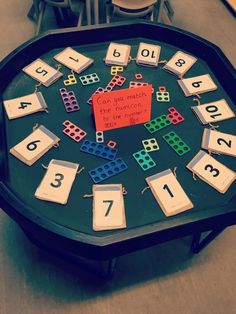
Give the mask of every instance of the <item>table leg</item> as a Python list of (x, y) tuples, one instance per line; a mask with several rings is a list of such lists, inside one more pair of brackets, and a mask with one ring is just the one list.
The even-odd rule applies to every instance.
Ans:
[(91, 0), (86, 0), (86, 9), (87, 21), (87, 25), (91, 25)]
[(94, 21), (95, 25), (99, 24), (99, 0), (94, 0)]
[(159, 0), (159, 6), (158, 11), (157, 22), (160, 23), (161, 22), (161, 18), (164, 4), (164, 0)]

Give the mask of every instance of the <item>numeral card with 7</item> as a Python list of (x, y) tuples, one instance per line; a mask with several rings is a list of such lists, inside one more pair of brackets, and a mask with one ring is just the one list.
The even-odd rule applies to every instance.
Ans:
[(36, 92), (38, 93), (34, 93), (20, 97), (8, 100), (3, 101), (4, 106), (9, 120), (17, 118), (41, 111), (45, 111), (47, 107), (46, 103), (43, 96), (41, 92)]
[(57, 160), (52, 159), (48, 166), (47, 171), (42, 180), (35, 193), (35, 197), (42, 200), (49, 201), (61, 204), (66, 204), (68, 200), (69, 194), (71, 190), (72, 185), (74, 181), (78, 170), (79, 164), (77, 164), (65, 161)]
[(124, 202), (122, 184), (109, 184), (107, 185), (93, 185), (93, 230), (98, 231), (105, 230), (120, 229), (126, 227), (126, 222)]
[(181, 186), (177, 179), (170, 168), (166, 170), (146, 178), (146, 181), (150, 188), (155, 198), (166, 216), (169, 216), (177, 214), (187, 210), (193, 208), (193, 204), (192, 203)]
[(219, 162), (201, 149), (198, 153), (190, 162), (186, 167), (194, 173), (204, 181), (221, 193), (225, 193), (234, 181), (236, 177), (236, 173)]
[(64, 75), (60, 71), (55, 69), (42, 60), (41, 59), (37, 59), (22, 69), (24, 72), (42, 84), (47, 87), (54, 83), (56, 81), (61, 77)]
[(42, 125), (39, 127), (23, 140), (12, 148), (10, 149), (10, 153), (14, 155), (17, 158), (29, 166), (30, 166), (35, 162), (42, 156), (51, 148), (59, 142), (61, 140), (57, 136)]

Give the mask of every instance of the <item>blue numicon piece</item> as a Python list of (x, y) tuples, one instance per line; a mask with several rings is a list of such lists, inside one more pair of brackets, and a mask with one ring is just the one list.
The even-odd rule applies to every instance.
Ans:
[(97, 156), (105, 159), (112, 160), (115, 158), (118, 150), (117, 149), (111, 148), (103, 144), (87, 140), (84, 140), (80, 149), (80, 151)]

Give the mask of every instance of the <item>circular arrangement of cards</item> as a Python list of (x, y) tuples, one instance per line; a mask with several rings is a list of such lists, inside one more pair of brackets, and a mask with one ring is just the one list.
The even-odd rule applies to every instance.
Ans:
[[(150, 189), (155, 199), (166, 216), (171, 216), (192, 209), (194, 205), (177, 178), (176, 169), (154, 170), (158, 166), (153, 157), (160, 149), (160, 142), (152, 135), (161, 130), (168, 127), (177, 125), (185, 121), (184, 112), (179, 112), (175, 105), (165, 109), (164, 105), (170, 103), (171, 97), (170, 93), (165, 86), (159, 86), (157, 92), (151, 82), (143, 81), (142, 67), (149, 67), (155, 70), (159, 65), (164, 63), (163, 70), (177, 77), (177, 85), (186, 97), (192, 96), (196, 97), (196, 104), (190, 108), (202, 125), (209, 125), (203, 130), (201, 148), (192, 159), (186, 165), (193, 175), (199, 178), (219, 192), (225, 194), (236, 178), (235, 172), (213, 157), (213, 153), (236, 157), (236, 135), (222, 132), (211, 124), (236, 117), (235, 113), (225, 99), (219, 99), (206, 103), (201, 103), (199, 95), (205, 93), (217, 90), (217, 86), (210, 74), (205, 73), (192, 77), (184, 78), (185, 74), (198, 62), (197, 58), (182, 51), (176, 51), (168, 61), (160, 61), (161, 46), (148, 43), (140, 42), (135, 59), (131, 57), (131, 45), (112, 42), (108, 46), (105, 58), (105, 64), (110, 72), (111, 78), (107, 85), (97, 87), (88, 97), (87, 106), (91, 106), (92, 116), (95, 124), (94, 141), (88, 139), (88, 132), (66, 118), (63, 124), (63, 134), (71, 140), (81, 144), (79, 150), (82, 154), (92, 155), (101, 160), (101, 164), (92, 169), (88, 169), (83, 165), (66, 160), (52, 159), (46, 167), (46, 171), (34, 194), (37, 199), (62, 204), (67, 204), (71, 189), (75, 179), (82, 171), (86, 171), (91, 179), (93, 203), (93, 230), (98, 231), (126, 228), (125, 200), (124, 195), (130, 192), (125, 190), (125, 183), (115, 184), (105, 184), (107, 179), (129, 170), (125, 157), (119, 156), (119, 142), (107, 137), (108, 131), (143, 124), (145, 133), (150, 135), (143, 138), (138, 151), (129, 153), (133, 156), (138, 171), (152, 171), (152, 174), (146, 177), (147, 186), (137, 197), (141, 198), (146, 188)], [(93, 65), (94, 60), (80, 53), (71, 47), (67, 47), (53, 57), (60, 64), (72, 71), (64, 81), (64, 86), (59, 89), (61, 100), (64, 105), (66, 114), (70, 114), (81, 110), (76, 94), (70, 87), (81, 82), (80, 89), (85, 94), (84, 86), (100, 83), (99, 75), (95, 73), (80, 76), (78, 81), (76, 76)], [(30, 167), (52, 148), (63, 144), (58, 136), (44, 125), (36, 125), (30, 134), (10, 149), (10, 153)], [(19, 118), (39, 112), (48, 112), (48, 105), (42, 92), (36, 90), (35, 92), (12, 99), (7, 99), (3, 101), (8, 120)], [(22, 69), (24, 72), (38, 82), (48, 88), (61, 78), (63, 74), (61, 69), (56, 69), (41, 59), (37, 59)], [(191, 143), (187, 143), (173, 129), (162, 136), (163, 141), (176, 153), (176, 158), (181, 157), (191, 151)], [(134, 62), (139, 66), (138, 70), (128, 88), (122, 88), (127, 79), (123, 73), (125, 68)], [(163, 114), (156, 116), (152, 116), (152, 106), (163, 105)], [(156, 99), (154, 104), (152, 97), (153, 92)], [(129, 128), (126, 135), (129, 136)]]

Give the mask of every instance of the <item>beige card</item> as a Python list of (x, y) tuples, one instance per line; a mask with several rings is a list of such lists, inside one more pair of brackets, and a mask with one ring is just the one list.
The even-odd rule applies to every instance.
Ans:
[(210, 75), (209, 74), (205, 74), (200, 76), (188, 78), (180, 80), (177, 81), (183, 91), (185, 95), (185, 96), (189, 96), (199, 94), (216, 90), (217, 88), (216, 84), (213, 81)]
[(30, 166), (35, 162), (51, 148), (61, 140), (57, 137), (57, 136), (42, 125), (39, 127), (23, 140), (12, 148), (10, 149), (10, 153), (23, 162)]
[(234, 181), (236, 177), (235, 172), (231, 170), (219, 162), (201, 149), (198, 153), (186, 167), (198, 176), (204, 181), (221, 193), (225, 193)]
[(136, 59), (136, 63), (140, 65), (158, 66), (159, 57), (160, 55), (161, 47), (157, 45), (154, 45), (140, 42), (139, 47)]
[(192, 106), (191, 108), (198, 118), (199, 120), (202, 124), (206, 124), (220, 121), (228, 119), (235, 117), (235, 114), (231, 109), (225, 100), (226, 99), (222, 99), (217, 101), (196, 106)]
[(210, 151), (232, 156), (236, 157), (236, 137), (235, 135), (223, 133), (215, 130), (205, 129), (204, 130), (202, 139), (202, 143), (201, 147)]
[(4, 106), (9, 120), (25, 116), (34, 113), (41, 111), (45, 111), (47, 107), (45, 100), (41, 92), (36, 92), (38, 93), (34, 93), (20, 97), (8, 100), (3, 101)]
[(65, 48), (63, 51), (56, 55), (54, 57), (55, 60), (64, 65), (75, 72), (79, 74), (80, 73), (84, 70), (88, 68), (93, 62), (94, 60), (83, 55), (79, 53), (75, 50), (70, 47)]
[(105, 59), (105, 63), (107, 64), (114, 65), (127, 66), (129, 60), (130, 54), (131, 46), (123, 44), (114, 43), (110, 43), (110, 45), (109, 45)]
[(79, 165), (74, 163), (58, 160), (52, 159), (49, 164), (46, 172), (42, 180), (35, 193), (35, 197), (42, 200), (54, 202), (61, 204), (66, 204), (71, 190), (72, 185), (75, 179), (78, 169)]
[(197, 60), (198, 59), (194, 57), (181, 51), (177, 51), (171, 59), (167, 62), (163, 68), (165, 70), (180, 77), (182, 77), (194, 64)]
[(108, 184), (106, 185), (93, 185), (93, 230), (98, 231), (105, 230), (120, 229), (126, 227), (126, 222), (124, 202), (122, 184)]
[(177, 214), (189, 209), (194, 208), (192, 203), (186, 194), (175, 176), (170, 168), (166, 170), (146, 178), (146, 182), (150, 187), (153, 194), (161, 208), (166, 216), (169, 216)]
[(33, 78), (47, 87), (49, 86), (59, 79), (59, 78), (64, 75), (59, 71), (55, 69), (42, 60), (41, 59), (37, 59), (22, 69), (24, 72)]

